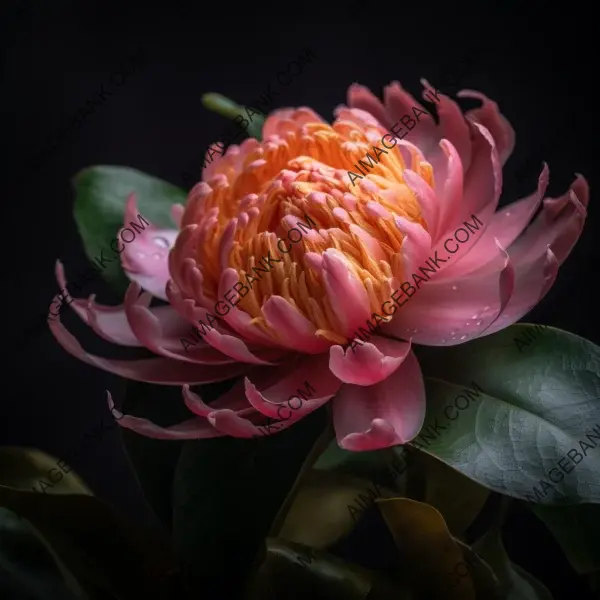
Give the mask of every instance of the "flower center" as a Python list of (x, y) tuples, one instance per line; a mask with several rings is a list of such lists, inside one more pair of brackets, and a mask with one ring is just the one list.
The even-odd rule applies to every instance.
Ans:
[[(253, 318), (252, 323), (276, 341), (281, 336), (266, 323), (262, 310), (264, 304), (273, 294), (283, 297), (316, 326), (318, 336), (338, 345), (349, 341), (328, 295), (322, 273), (322, 255), (329, 249), (335, 249), (367, 292), (372, 312), (378, 312), (393, 290), (392, 278), (402, 282), (401, 248), (404, 236), (393, 221), (397, 216), (426, 227), (418, 202), (403, 180), (404, 160), (397, 146), (387, 152), (369, 174), (352, 188), (347, 172), (381, 139), (382, 131), (374, 127), (365, 129), (349, 121), (339, 120), (332, 126), (320, 123), (304, 124), (301, 134), (291, 129), (269, 138), (248, 154), (237, 170), (233, 168), (238, 152), (224, 157), (207, 183), (198, 184), (191, 192), (181, 226), (198, 224), (194, 258), (203, 275), (203, 295), (212, 302), (223, 300), (218, 295), (220, 277), (225, 268), (235, 269), (241, 282), (250, 289), (236, 305)], [(415, 151), (410, 168), (434, 186), (431, 165), (420, 160)]]

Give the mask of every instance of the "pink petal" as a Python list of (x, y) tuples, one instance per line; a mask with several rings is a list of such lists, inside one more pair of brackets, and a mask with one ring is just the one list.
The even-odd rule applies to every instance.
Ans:
[(495, 241), (497, 239), (503, 247), (508, 248), (523, 231), (532, 219), (540, 204), (548, 184), (549, 176), (549, 170), (545, 164), (544, 169), (540, 175), (536, 192), (530, 196), (513, 203), (501, 209), (496, 213), (478, 240), (465, 253), (463, 247), (456, 255), (456, 260), (447, 266), (440, 274), (439, 281), (447, 279), (455, 279), (471, 273), (487, 265), (491, 268), (499, 266), (498, 262), (494, 263), (494, 259), (498, 258)]
[(363, 285), (354, 273), (350, 263), (342, 253), (335, 249), (329, 248), (323, 253), (322, 274), (326, 290), (333, 309), (341, 324), (343, 334), (348, 337), (370, 317), (369, 302), (367, 293)]
[(327, 341), (316, 336), (317, 328), (294, 307), (286, 300), (280, 296), (275, 295), (270, 297), (262, 307), (262, 311), (267, 323), (273, 330), (282, 332), (280, 339), (282, 344), (291, 349), (311, 354), (317, 354), (325, 351), (331, 345)]
[(398, 308), (391, 323), (382, 325), (382, 330), (385, 334), (404, 339), (411, 338), (414, 343), (436, 346), (443, 346), (459, 344), (480, 336), (497, 320), (514, 291), (515, 269), (513, 262), (505, 250), (498, 245), (497, 252), (504, 256), (504, 266), (502, 270), (482, 276), (478, 273), (458, 280), (425, 283), (414, 297), (405, 302), (406, 298), (402, 296), (397, 296), (404, 305)]
[[(91, 295), (88, 299), (75, 298), (68, 304), (85, 324), (92, 328), (99, 336), (108, 341), (121, 345), (138, 347), (142, 346), (129, 326), (125, 315), (123, 306), (101, 306), (94, 303), (95, 295)], [(56, 260), (55, 273), (60, 289), (66, 291), (69, 296), (64, 267), (60, 260)], [(171, 310), (167, 307), (162, 307), (163, 310)]]
[[(400, 252), (403, 258), (403, 264), (404, 274), (418, 272), (418, 268), (426, 262), (432, 250), (432, 242), (430, 234), (418, 223), (413, 222), (403, 217), (396, 216), (394, 220), (396, 227), (405, 235)], [(398, 277), (398, 273), (393, 274)]]
[(495, 211), (498, 203), (502, 187), (502, 172), (492, 136), (483, 126), (474, 123), (473, 157), (473, 162), (464, 177), (463, 197), (460, 206), (456, 206), (456, 212), (444, 212), (446, 219), (440, 226), (439, 231), (444, 233), (438, 239), (446, 233), (452, 235), (457, 223), (461, 223), (475, 213), (487, 228)]
[[(428, 81), (424, 79), (420, 79), (425, 89), (422, 94), (423, 98), (435, 104), (439, 122), (437, 130), (440, 139), (445, 138), (455, 148), (462, 163), (465, 172), (471, 163), (472, 153), (470, 134), (470, 130), (462, 111), (459, 105), (446, 95), (437, 90), (433, 90)], [(434, 169), (437, 175), (437, 165), (434, 165)]]
[[(278, 418), (278, 409), (285, 402), (299, 394), (306, 399), (297, 412), (302, 416), (307, 412), (311, 412), (313, 404), (321, 405), (335, 395), (341, 385), (340, 381), (330, 372), (326, 354), (306, 356), (283, 366), (276, 372), (258, 370), (252, 376), (254, 383), (248, 378), (245, 379), (246, 396), (251, 405), (263, 415), (273, 418)], [(302, 393), (303, 388), (307, 393), (312, 389), (312, 395), (307, 399)]]
[(450, 227), (457, 215), (461, 213), (464, 191), (463, 192), (464, 179), (463, 166), (457, 151), (447, 140), (442, 139), (439, 144), (443, 152), (443, 163), (440, 159), (440, 163), (444, 165), (442, 170), (439, 175), (436, 172), (436, 178), (441, 184), (438, 193), (439, 210), (438, 227), (432, 234), (433, 240), (445, 232), (445, 228)]
[[(438, 198), (432, 188), (414, 171), (407, 169), (403, 172), (404, 182), (416, 197), (420, 205), (424, 219), (427, 225), (429, 232), (433, 239), (437, 239), (437, 233), (439, 230), (441, 220), (440, 205)], [(393, 187), (381, 193), (384, 198), (389, 199), (388, 194), (393, 191)]]
[(295, 131), (300, 130), (302, 126), (306, 123), (316, 122), (325, 123), (326, 121), (311, 109), (307, 107), (301, 107), (296, 109), (291, 108), (285, 109), (279, 109), (270, 113), (263, 125), (263, 138), (265, 139), (270, 136), (275, 135), (280, 135), (282, 132), (282, 121), (291, 122)]
[(179, 231), (170, 229), (157, 229), (152, 224), (140, 232), (129, 228), (135, 236), (131, 242), (124, 243), (121, 235), (131, 222), (136, 223), (139, 212), (137, 208), (135, 194), (131, 193), (126, 202), (124, 227), (119, 231), (117, 247), (122, 246), (120, 253), (122, 266), (128, 278), (140, 284), (142, 288), (159, 298), (166, 301), (165, 286), (169, 278), (168, 261), (168, 254), (170, 249), (174, 244)]
[(157, 358), (136, 360), (118, 360), (99, 357), (86, 352), (75, 338), (62, 324), (59, 317), (49, 323), (51, 332), (64, 349), (72, 355), (84, 362), (125, 378), (144, 382), (168, 385), (178, 385), (189, 384), (196, 385), (210, 383), (230, 379), (248, 370), (248, 366), (237, 363), (232, 365), (218, 365), (205, 369), (192, 364), (168, 359)]
[(402, 364), (389, 378), (367, 389), (352, 385), (344, 385), (333, 402), (333, 420), (338, 444), (341, 448), (352, 451), (364, 451), (375, 450), (406, 443), (418, 434), (424, 421), (426, 404), (424, 383), (418, 361), (411, 351)]
[(515, 134), (514, 130), (507, 119), (500, 112), (497, 103), (492, 101), (483, 94), (479, 92), (471, 90), (462, 90), (456, 95), (461, 98), (474, 98), (482, 101), (482, 107), (467, 111), (465, 116), (476, 121), (488, 129), (494, 138), (501, 164), (504, 165), (512, 153), (515, 143)]
[[(132, 283), (128, 289), (125, 298), (125, 308), (129, 324), (136, 335), (145, 346), (157, 354), (176, 360), (197, 364), (216, 365), (231, 364), (235, 362), (231, 357), (226, 356), (209, 346), (193, 338), (194, 347), (185, 349), (181, 339), (166, 338), (162, 329), (160, 320), (153, 313), (149, 307), (151, 299), (150, 295), (146, 293), (138, 297), (141, 288), (136, 284)], [(186, 323), (188, 329), (185, 333), (189, 334), (189, 325)]]
[(120, 425), (125, 428), (150, 438), (157, 439), (172, 440), (205, 439), (223, 436), (223, 434), (213, 428), (205, 418), (194, 418), (176, 425), (165, 428), (155, 424), (148, 420), (143, 418), (125, 415), (115, 408), (110, 392), (107, 389), (107, 395), (109, 407), (113, 415)]
[(510, 299), (500, 318), (484, 333), (488, 335), (505, 328), (516, 322), (529, 312), (533, 307), (537, 305), (553, 285), (559, 270), (559, 262), (551, 249), (547, 248), (546, 252), (535, 261), (527, 264), (519, 269), (516, 276), (516, 291)]
[[(264, 333), (252, 323), (254, 318), (236, 307), (230, 307), (230, 309), (223, 318), (226, 323), (241, 336), (257, 343), (273, 346), (277, 344), (275, 340)], [(227, 294), (239, 280), (239, 276), (235, 269), (227, 268), (221, 274), (218, 291), (218, 297), (221, 299), (225, 298), (225, 294)]]
[(255, 409), (250, 406), (246, 398), (244, 391), (244, 382), (240, 380), (235, 383), (233, 387), (218, 398), (210, 405), (205, 404), (199, 395), (191, 391), (189, 385), (183, 385), (182, 392), (185, 405), (190, 411), (199, 416), (206, 417), (218, 410), (226, 409), (235, 411), (238, 415), (250, 415), (256, 413)]
[(439, 137), (436, 130), (437, 126), (427, 110), (410, 94), (405, 91), (398, 82), (393, 82), (389, 85), (384, 87), (384, 101), (388, 117), (387, 122), (389, 127), (398, 121), (403, 115), (407, 114), (413, 118), (413, 106), (428, 113), (425, 115), (419, 115), (420, 121), (407, 136), (406, 139), (415, 144), (428, 157), (431, 148), (435, 153), (438, 149), (437, 145)]
[(331, 346), (329, 365), (333, 374), (345, 383), (363, 386), (370, 386), (386, 379), (401, 365), (410, 351), (411, 344), (404, 342), (380, 337), (375, 335), (369, 341), (354, 348), (343, 349), (341, 345)]
[(566, 193), (558, 198), (546, 198), (543, 203), (543, 208), (532, 224), (525, 232), (510, 248), (511, 255), (517, 263), (531, 261), (545, 255), (547, 246), (550, 246), (560, 265), (564, 262), (580, 236), (587, 216), (587, 206), (589, 199), (589, 188), (586, 179), (579, 175)]

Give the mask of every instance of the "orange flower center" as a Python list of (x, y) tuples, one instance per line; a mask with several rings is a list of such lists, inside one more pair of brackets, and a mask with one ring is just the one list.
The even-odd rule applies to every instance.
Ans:
[[(398, 216), (426, 227), (418, 202), (402, 178), (406, 166), (398, 147), (388, 149), (368, 175), (353, 187), (349, 183), (347, 170), (357, 172), (354, 165), (376, 146), (385, 151), (380, 141), (384, 131), (374, 127), (363, 128), (351, 121), (339, 120), (331, 126), (321, 123), (305, 123), (300, 134), (292, 128), (260, 144), (245, 157), (240, 173), (225, 156), (209, 181), (211, 189), (201, 185), (191, 192), (182, 221), (182, 227), (196, 223), (200, 230), (195, 259), (203, 275), (203, 294), (212, 301), (218, 301), (218, 285), (223, 268), (235, 268), (239, 278), (250, 290), (236, 306), (253, 317), (254, 325), (276, 340), (283, 334), (268, 327), (261, 308), (272, 295), (282, 296), (316, 326), (318, 336), (337, 344), (345, 344), (348, 340), (327, 294), (320, 268), (320, 256), (331, 247), (344, 254), (349, 268), (366, 289), (372, 312), (378, 312), (393, 290), (391, 278), (402, 281), (401, 249), (404, 236), (395, 225), (393, 217)], [(420, 160), (415, 151), (410, 168), (434, 187), (432, 166)], [(268, 255), (275, 261), (263, 261)]]

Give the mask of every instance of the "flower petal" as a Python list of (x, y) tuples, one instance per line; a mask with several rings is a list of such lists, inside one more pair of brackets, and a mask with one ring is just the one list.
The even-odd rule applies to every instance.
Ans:
[(352, 451), (370, 451), (407, 443), (419, 433), (425, 419), (425, 389), (420, 367), (414, 354), (410, 352), (402, 364), (390, 377), (366, 390), (361, 387), (347, 384), (343, 386), (333, 402), (333, 420), (338, 444), (341, 448)]
[(146, 419), (123, 414), (115, 408), (110, 392), (107, 389), (107, 396), (109, 408), (111, 412), (119, 424), (123, 427), (150, 438), (157, 439), (171, 440), (204, 439), (219, 437), (223, 435), (222, 433), (213, 428), (205, 418), (194, 418), (170, 427), (164, 427), (157, 425)]
[[(129, 279), (138, 283), (147, 291), (156, 297), (166, 301), (165, 287), (169, 278), (168, 257), (169, 250), (174, 244), (179, 231), (174, 229), (158, 229), (151, 225), (142, 232), (137, 232), (133, 240), (123, 245), (121, 252), (121, 262), (124, 270)], [(119, 236), (127, 229), (128, 221), (132, 221), (140, 214), (137, 209), (135, 193), (131, 193), (128, 198), (126, 203), (124, 227), (119, 231)]]
[(329, 248), (323, 253), (322, 274), (329, 300), (341, 324), (344, 335), (350, 337), (355, 330), (367, 320), (370, 316), (368, 295), (364, 287), (355, 274), (349, 262), (344, 254), (335, 249)]
[(329, 366), (333, 374), (345, 383), (363, 386), (370, 386), (378, 383), (388, 378), (402, 363), (410, 351), (411, 343), (384, 338), (379, 336), (372, 336), (370, 341), (358, 346), (356, 350), (352, 348), (344, 350), (340, 345), (332, 346), (330, 352)]
[(125, 378), (150, 383), (178, 385), (189, 384), (196, 385), (228, 380), (248, 370), (248, 366), (238, 363), (231, 365), (216, 365), (204, 370), (193, 364), (159, 358), (132, 360), (120, 360), (103, 358), (89, 353), (84, 350), (76, 339), (62, 324), (57, 316), (49, 325), (51, 332), (64, 349), (79, 360)]

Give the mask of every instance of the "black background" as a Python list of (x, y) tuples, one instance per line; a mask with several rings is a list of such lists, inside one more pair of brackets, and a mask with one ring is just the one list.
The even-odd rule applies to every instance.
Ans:
[[(364, 84), (378, 94), (391, 80), (398, 80), (414, 94), (421, 94), (420, 76), (448, 94), (465, 87), (482, 91), (496, 101), (517, 132), (517, 148), (506, 166), (502, 204), (518, 199), (534, 189), (543, 159), (551, 166), (550, 196), (562, 194), (578, 171), (590, 181), (592, 200), (581, 240), (561, 269), (555, 287), (525, 320), (557, 326), (600, 343), (595, 294), (596, 266), (600, 251), (593, 241), (598, 218), (594, 195), (597, 180), (596, 55), (593, 13), (575, 3), (557, 4), (523, 2), (475, 7), (413, 3), (248, 4), (218, 5), (211, 15), (204, 3), (135, 3), (104, 0), (39, 2), (24, 0), (1, 5), (0, 14), (3, 76), (0, 100), (4, 149), (2, 183), (4, 254), (2, 263), (4, 332), (2, 348), (6, 371), (0, 420), (0, 444), (35, 446), (60, 457), (74, 453), (86, 435), (110, 419), (104, 392), (110, 388), (118, 406), (122, 398), (123, 380), (78, 362), (63, 350), (46, 329), (26, 336), (23, 332), (46, 311), (56, 288), (53, 262), (60, 257), (71, 280), (88, 265), (73, 219), (71, 177), (84, 167), (97, 164), (130, 166), (183, 187), (181, 173), (218, 138), (228, 122), (201, 107), (201, 94), (215, 90), (243, 104), (259, 97), (288, 62), (310, 48), (316, 58), (276, 99), (277, 107), (308, 105), (329, 120), (352, 81)], [(116, 429), (111, 429), (72, 462), (96, 493), (136, 518), (151, 521), (133, 480)], [(545, 530), (513, 519), (507, 541), (517, 560), (548, 582), (559, 599), (576, 590), (566, 578), (569, 570)], [(33, 170), (26, 171), (26, 160), (46, 147), (49, 136), (71, 121), (78, 108), (97, 95), (101, 86), (139, 47), (146, 51), (146, 65), (131, 77)], [(111, 352), (69, 313), (62, 319), (91, 352)], [(96, 281), (84, 291), (112, 304), (119, 300), (102, 281)], [(476, 103), (460, 101), (466, 109)]]

